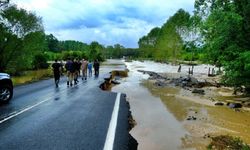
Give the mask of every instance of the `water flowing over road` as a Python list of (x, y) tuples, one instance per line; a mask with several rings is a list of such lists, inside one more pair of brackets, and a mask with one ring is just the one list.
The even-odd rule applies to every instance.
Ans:
[[(134, 61), (130, 62), (124, 62), (129, 70), (129, 76), (121, 80), (121, 84), (112, 88), (113, 91), (126, 93), (130, 104), (134, 119), (136, 120), (137, 124), (131, 133), (137, 140), (139, 144), (138, 149), (141, 150), (166, 150), (193, 149), (204, 150), (209, 143), (211, 136), (222, 135), (226, 134), (241, 137), (245, 142), (250, 142), (250, 126), (250, 120), (249, 122), (250, 113), (243, 109), (238, 112), (225, 106), (215, 106), (214, 100), (227, 99), (232, 99), (235, 97), (221, 96), (221, 92), (230, 96), (230, 92), (227, 88), (205, 87), (205, 95), (193, 94), (192, 90), (172, 85), (160, 86), (156, 84), (154, 79), (150, 80), (149, 75), (142, 72), (140, 70), (157, 72), (170, 78), (175, 77), (177, 78), (182, 76), (184, 77), (188, 75), (188, 71), (191, 66), (186, 65), (182, 65), (182, 69), (180, 73), (177, 72), (179, 66), (175, 66), (168, 64), (157, 63), (150, 61)], [(209, 69), (215, 67), (208, 65), (199, 65), (194, 67), (194, 75), (191, 76), (202, 79), (202, 81), (215, 79), (213, 78), (208, 78), (207, 74)]]

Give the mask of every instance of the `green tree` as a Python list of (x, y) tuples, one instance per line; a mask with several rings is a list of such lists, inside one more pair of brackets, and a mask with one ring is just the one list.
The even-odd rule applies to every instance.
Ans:
[(196, 10), (196, 14), (203, 15), (203, 25), (201, 26), (202, 32), (204, 36), (204, 46), (206, 50), (208, 57), (212, 63), (218, 66), (223, 66), (225, 69), (224, 81), (229, 84), (238, 87), (243, 85), (249, 89), (249, 81), (250, 76), (245, 75), (249, 72), (245, 69), (248, 68), (249, 63), (249, 59), (246, 58), (249, 56), (250, 46), (250, 33), (249, 29), (250, 29), (249, 19), (250, 1), (248, 0), (216, 0), (212, 1), (206, 0), (197, 0), (195, 4)]
[(113, 57), (114, 47), (111, 45), (110, 45), (106, 47), (106, 54), (105, 52), (106, 58), (113, 58), (114, 56)]
[(159, 34), (161, 29), (158, 27), (156, 27), (152, 29), (147, 35), (148, 36), (142, 36), (144, 37), (140, 38), (138, 42), (139, 48), (144, 49), (151, 48), (155, 48), (157, 39), (159, 38)]
[(42, 53), (38, 54), (34, 56), (33, 67), (35, 69), (46, 69), (50, 66), (49, 65), (47, 62), (47, 56), (44, 54), (40, 54)]
[(57, 52), (58, 50), (59, 52), (59, 42), (57, 38), (52, 34), (48, 34), (50, 35), (46, 35), (46, 41), (48, 45), (48, 49), (51, 51)]
[(89, 51), (89, 45), (88, 45), (85, 43), (78, 41), (71, 40), (67, 40), (65, 41), (60, 41), (58, 42), (59, 50), (62, 51), (68, 50), (77, 51)]
[(125, 47), (119, 44), (115, 44), (114, 46), (113, 57), (116, 58), (122, 58), (123, 56), (123, 52), (125, 48), (123, 48)]
[(159, 35), (161, 31), (161, 28), (157, 27), (155, 28), (154, 28), (146, 35), (148, 36), (143, 36), (143, 37), (139, 39), (138, 44), (141, 51), (141, 56), (147, 58), (152, 58), (156, 48), (156, 43), (159, 38)]
[(89, 55), (89, 59), (93, 60), (98, 59), (100, 61), (102, 61), (103, 60), (102, 51), (104, 48), (102, 45), (95, 41), (93, 41), (93, 43), (92, 41), (90, 45), (89, 48), (90, 46)]
[(182, 49), (184, 42), (183, 44), (183, 40), (181, 36), (184, 32), (188, 25), (190, 17), (190, 14), (182, 9), (179, 9), (174, 15), (168, 19), (166, 23), (162, 26), (161, 31), (160, 31), (158, 40), (156, 42), (156, 46), (157, 50), (155, 54), (156, 59), (164, 60), (165, 59), (169, 58), (173, 60), (173, 64), (180, 55), (180, 53)]
[[(40, 17), (38, 17), (34, 14), (23, 9), (18, 8), (14, 5), (10, 5), (5, 7), (4, 7), (0, 13), (0, 30), (1, 34), (0, 41), (1, 39), (0, 50), (0, 71), (6, 71), (10, 72), (15, 73), (25, 68), (31, 67), (32, 60), (32, 56), (34, 51), (38, 50), (38, 48), (34, 48), (34, 44), (37, 42), (39, 43), (40, 41), (35, 39), (30, 41), (32, 35), (43, 33), (43, 27), (42, 22)], [(30, 58), (27, 60), (26, 62), (26, 58)]]

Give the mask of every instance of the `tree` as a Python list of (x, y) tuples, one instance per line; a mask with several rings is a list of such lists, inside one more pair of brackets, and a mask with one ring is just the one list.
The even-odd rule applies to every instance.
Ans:
[(250, 46), (250, 30), (249, 32), (250, 27), (249, 14), (250, 4), (250, 0), (215, 0), (211, 1), (207, 0), (197, 0), (195, 5), (196, 9), (196, 14), (205, 15), (205, 17), (203, 16), (203, 25), (201, 26), (202, 32), (204, 36), (204, 46), (206, 49), (207, 54), (212, 63), (218, 66), (223, 66), (225, 69), (224, 81), (228, 84), (237, 87), (244, 85), (246, 88), (250, 88), (249, 81), (248, 83), (250, 77), (247, 70), (249, 63), (249, 59), (246, 58), (249, 56)]
[(65, 41), (58, 41), (58, 45), (59, 51), (63, 51), (67, 50), (68, 52), (68, 50), (77, 51), (89, 51), (89, 45), (88, 45), (85, 43), (78, 41), (71, 40), (67, 40)]
[(123, 52), (125, 48), (125, 47), (119, 44), (115, 44), (114, 46), (114, 50), (112, 55), (113, 55), (114, 58), (122, 58), (123, 56)]
[(106, 51), (105, 56), (107, 58), (113, 58), (114, 56), (113, 57), (114, 47), (111, 45), (110, 45), (106, 47)]
[(184, 46), (184, 41), (189, 38), (187, 38), (187, 33), (191, 33), (191, 30), (189, 30), (190, 14), (182, 9), (179, 9), (174, 15), (170, 17), (162, 27), (156, 27), (151, 30), (147, 35), (139, 39), (138, 43), (139, 47), (140, 55), (145, 58), (152, 58), (159, 61), (173, 60), (173, 63), (176, 63), (176, 61), (179, 57)]
[(176, 63), (176, 60), (179, 56), (183, 46), (183, 40), (181, 36), (184, 32), (188, 25), (190, 17), (190, 14), (182, 9), (179, 9), (174, 15), (168, 19), (166, 23), (161, 27), (161, 31), (160, 31), (158, 40), (156, 42), (156, 46), (157, 50), (155, 54), (155, 57), (158, 59), (163, 59), (169, 58), (173, 60), (173, 63)]
[[(1, 35), (0, 40), (1, 41), (0, 48), (0, 70), (1, 72), (6, 71), (14, 73), (19, 71), (24, 68), (29, 68), (31, 65), (32, 61), (28, 61), (30, 65), (26, 65), (28, 64), (26, 60), (26, 58), (31, 57), (29, 56), (33, 54), (32, 52), (33, 50), (37, 50), (37, 47), (36, 49), (30, 48), (34, 46), (28, 46), (29, 44), (33, 44), (37, 42), (39, 43), (39, 41), (33, 40), (29, 41), (31, 42), (26, 42), (33, 33), (43, 33), (43, 27), (41, 19), (34, 14), (26, 11), (26, 10), (18, 8), (14, 5), (10, 5), (3, 8), (3, 9), (0, 13), (0, 31)], [(18, 60), (22, 60), (23, 61), (18, 61)], [(29, 53), (26, 52), (28, 51)]]
[(47, 58), (45, 54), (40, 54), (42, 53), (38, 54), (34, 56), (33, 67), (35, 69), (46, 69), (50, 66), (49, 65), (47, 62)]
[(144, 37), (140, 38), (138, 43), (139, 47), (139, 48), (144, 49), (151, 48), (155, 48), (157, 39), (158, 39), (159, 35), (161, 29), (158, 27), (156, 27), (152, 29), (147, 35), (148, 36), (142, 36)]
[(92, 41), (90, 45), (89, 48), (90, 46), (89, 55), (89, 59), (96, 60), (94, 59), (98, 59), (100, 61), (104, 60), (103, 59), (101, 51), (105, 48), (102, 46), (102, 45), (95, 41), (93, 41), (93, 43)]
[(48, 48), (50, 51), (57, 52), (59, 51), (59, 42), (57, 38), (52, 34), (48, 34), (50, 35), (46, 35), (46, 41), (48, 45)]
[(153, 54), (156, 48), (156, 43), (159, 37), (159, 36), (161, 29), (162, 28), (157, 27), (155, 28), (153, 28), (147, 35), (142, 37), (141, 39), (140, 37), (138, 44), (142, 54), (141, 55), (145, 58), (152, 58), (153, 56)]

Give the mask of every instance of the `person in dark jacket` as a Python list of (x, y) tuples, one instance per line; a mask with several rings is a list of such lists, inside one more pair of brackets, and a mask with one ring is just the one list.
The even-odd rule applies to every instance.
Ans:
[(99, 60), (95, 60), (93, 65), (94, 67), (94, 72), (95, 76), (99, 76), (99, 69), (100, 65), (98, 61)]
[(74, 74), (73, 72), (74, 82), (75, 86), (78, 82), (78, 74), (79, 68), (78, 70), (79, 65), (78, 61), (76, 58), (73, 62), (73, 66), (74, 72), (73, 70)]
[(57, 88), (60, 80), (61, 71), (62, 67), (60, 63), (59, 64), (57, 60), (55, 60), (55, 61), (52, 65), (54, 76), (56, 86)]
[(72, 60), (68, 59), (65, 65), (65, 67), (67, 74), (67, 85), (70, 86), (68, 85), (72, 86), (72, 83), (74, 75), (74, 71), (73, 64)]

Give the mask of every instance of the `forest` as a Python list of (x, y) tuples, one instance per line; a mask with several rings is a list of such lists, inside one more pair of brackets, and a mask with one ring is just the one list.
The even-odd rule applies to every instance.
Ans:
[(145, 59), (164, 62), (170, 62), (177, 64), (180, 60), (189, 61), (198, 61), (202, 63), (208, 63), (224, 69), (223, 78), (223, 83), (230, 86), (239, 87), (244, 86), (247, 91), (250, 92), (250, 13), (250, 0), (196, 0), (194, 4), (195, 11), (191, 14), (183, 9), (179, 9), (173, 16), (169, 17), (162, 26), (153, 28), (149, 33), (138, 40), (138, 48), (126, 48), (119, 44), (105, 46), (95, 41), (89, 44), (78, 41), (71, 40), (61, 41), (56, 38), (53, 34), (46, 35), (44, 29), (42, 19), (35, 14), (24, 9), (20, 8), (13, 4), (4, 4), (0, 6), (0, 72), (5, 72), (16, 75), (25, 70), (39, 69), (48, 67), (47, 61), (57, 59), (64, 60), (68, 58), (85, 58), (91, 60), (97, 59), (102, 61), (108, 58), (120, 58), (124, 56), (133, 59)]
[(208, 63), (224, 69), (223, 82), (226, 85), (236, 87), (244, 87), (249, 94), (250, 90), (250, 10), (250, 0), (196, 0), (194, 5), (196, 9), (192, 15), (182, 9), (179, 10), (172, 16), (160, 27), (155, 27), (146, 35), (139, 39), (138, 44), (140, 53), (142, 57), (152, 59), (158, 61), (171, 61), (175, 63), (178, 60), (186, 60), (191, 61), (198, 60), (204, 63)]

